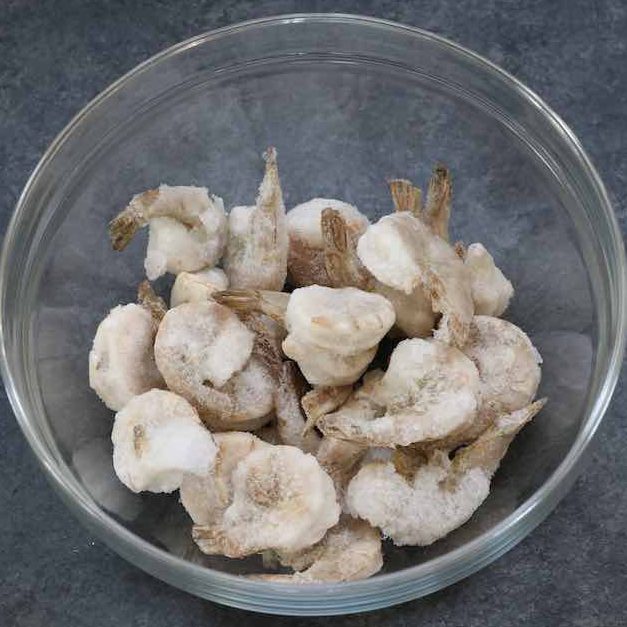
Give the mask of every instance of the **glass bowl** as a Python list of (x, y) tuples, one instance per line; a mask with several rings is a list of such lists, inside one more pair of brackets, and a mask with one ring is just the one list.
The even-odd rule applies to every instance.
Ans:
[[(1, 314), (4, 381), (20, 425), (53, 486), (76, 515), (120, 555), (168, 583), (219, 603), (263, 612), (304, 615), (349, 613), (391, 605), (433, 592), (480, 569), (517, 543), (548, 514), (573, 481), (609, 401), (621, 363), (625, 326), (625, 263), (621, 236), (601, 181), (572, 132), (537, 96), (490, 62), (433, 34), (380, 20), (344, 15), (292, 15), (248, 22), (198, 36), (153, 57), (112, 85), (80, 112), (50, 146), (25, 187), (6, 235), (1, 263)], [(189, 538), (190, 524), (176, 497), (129, 493), (113, 476), (110, 438), (112, 415), (88, 388), (87, 354), (98, 322), (115, 303), (133, 301), (143, 270), (144, 233), (122, 254), (111, 251), (106, 232), (107, 221), (137, 192), (161, 183), (207, 185), (231, 206), (252, 201), (262, 172), (261, 152), (270, 143), (277, 147), (287, 207), (317, 195), (349, 200), (373, 218), (391, 210), (385, 179), (392, 176), (408, 177), (424, 185), (434, 161), (442, 160), (452, 169), (455, 187), (452, 229), (456, 239), (484, 242), (518, 290), (507, 316), (527, 331), (544, 357), (541, 393), (550, 397), (549, 405), (516, 440), (494, 481), (491, 496), (468, 524), (430, 548), (385, 547), (385, 570), (369, 580), (332, 585), (284, 586), (237, 576), (260, 568), (256, 559), (240, 561), (201, 556)]]

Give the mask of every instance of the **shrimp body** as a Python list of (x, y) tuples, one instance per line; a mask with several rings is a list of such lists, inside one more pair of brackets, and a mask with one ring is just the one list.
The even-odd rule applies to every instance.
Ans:
[(192, 272), (214, 266), (222, 255), (226, 242), (226, 217), (222, 199), (214, 195), (209, 195), (208, 190), (200, 187), (170, 186), (163, 184), (159, 188), (134, 196), (128, 206), (112, 220), (109, 226), (112, 244), (115, 250), (123, 250), (139, 228), (149, 225), (149, 238), (145, 263), (145, 269), (149, 279), (153, 280), (166, 273)]
[(515, 435), (544, 406), (544, 401), (538, 401), (518, 411), (503, 415), (472, 444), (459, 450), (451, 461), (445, 452), (436, 451), (408, 477), (398, 472), (392, 461), (372, 462), (363, 466), (348, 486), (346, 497), (348, 508), (353, 516), (361, 517), (377, 527), (397, 545), (429, 545), (465, 523), (488, 496), (492, 477)]
[(118, 412), (135, 396), (164, 385), (162, 376), (156, 366), (153, 347), (157, 324), (149, 309), (138, 304), (128, 304), (114, 307), (98, 327), (89, 356), (89, 380), (90, 386), (110, 409)]
[(269, 148), (264, 156), (266, 163), (265, 175), (261, 184), (255, 206), (236, 207), (231, 210), (229, 218), (229, 233), (224, 264), (226, 273), (232, 288), (282, 290), (287, 272), (288, 238), (285, 211), (279, 177), (275, 148)]

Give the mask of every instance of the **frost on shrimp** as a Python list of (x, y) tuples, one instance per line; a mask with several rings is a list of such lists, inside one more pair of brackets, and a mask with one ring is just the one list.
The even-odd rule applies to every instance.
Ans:
[(224, 290), (228, 288), (228, 279), (223, 271), (219, 268), (209, 268), (194, 273), (182, 272), (178, 274), (171, 291), (170, 300), (171, 309), (186, 302), (200, 302), (208, 300), (214, 292)]
[(364, 232), (369, 223), (367, 217), (360, 212), (357, 208), (345, 202), (333, 199), (316, 198), (292, 208), (287, 214), (289, 241), (288, 274), (290, 284), (296, 287), (303, 287), (314, 284), (326, 286), (333, 286), (327, 273), (324, 252), (324, 233), (322, 218), (324, 212), (330, 210), (341, 216), (345, 222), (347, 231), (351, 237), (356, 238)]
[(542, 358), (531, 342), (529, 338), (520, 328), (508, 321), (488, 316), (474, 316), (470, 329), (468, 342), (462, 350), (473, 362), (479, 371), (481, 399), (486, 409), (493, 413), (510, 412), (521, 408), (529, 403), (534, 397), (540, 382)]
[(274, 292), (247, 290), (228, 290), (215, 295), (215, 299), (241, 313), (260, 311), (285, 325), (288, 335), (282, 344), (285, 354), (296, 361), (310, 384), (326, 386), (346, 385), (357, 380), (373, 357), (378, 343), (394, 322), (394, 310), (388, 301), (381, 296), (353, 288), (334, 289), (315, 285), (297, 289), (290, 295)]
[(488, 496), (491, 480), (515, 435), (544, 406), (544, 401), (538, 401), (520, 410), (500, 416), (493, 425), (472, 444), (459, 450), (451, 461), (445, 452), (433, 451), (427, 462), (417, 468), (409, 478), (396, 471), (393, 461), (375, 462), (363, 466), (348, 486), (346, 500), (351, 514), (364, 519), (376, 526), (397, 545), (429, 545), (464, 524)]
[(171, 392), (162, 390), (152, 390), (131, 399), (116, 415), (111, 437), (113, 444), (113, 466), (118, 477), (131, 491), (171, 492), (179, 488), (186, 474), (205, 476), (213, 466), (217, 449), (212, 435), (203, 425), (195, 409), (184, 399)]
[(198, 410), (203, 420), (214, 429), (254, 429), (262, 426), (273, 407), (273, 384), (264, 366), (253, 353), (254, 335), (237, 317), (232, 311), (214, 302), (208, 301), (183, 304), (168, 311), (161, 324), (155, 340), (155, 354), (157, 365), (169, 388), (190, 401)]
[(481, 243), (473, 243), (466, 250), (462, 244), (456, 244), (456, 251), (468, 269), (471, 283), (471, 289), (474, 306), (475, 315), (501, 316), (507, 308), (514, 293), (514, 289), (511, 283), (496, 265), (492, 256)]
[(159, 321), (165, 311), (165, 304), (154, 295), (146, 297), (145, 292), (151, 288), (141, 284), (139, 294), (140, 304), (120, 305), (112, 309), (103, 321), (99, 324), (89, 356), (89, 378), (90, 386), (110, 409), (118, 411), (133, 397), (154, 388), (163, 387), (164, 382), (155, 362), (153, 344)]
[(312, 545), (321, 540), (327, 530), (337, 523), (340, 511), (332, 481), (314, 458), (295, 447), (266, 445), (243, 458), (237, 465), (232, 475), (232, 502), (224, 512), (221, 523), (193, 526), (193, 537), (201, 550), (209, 554), (220, 554), (232, 557), (242, 557), (268, 549), (283, 551), (298, 551)]
[[(322, 214), (322, 227), (325, 245), (324, 251), (327, 273), (332, 287), (344, 287), (351, 286), (375, 292), (387, 299), (394, 307), (396, 319), (396, 327), (408, 337), (425, 337), (431, 334), (436, 317), (431, 305), (431, 300), (421, 285), (416, 287), (408, 294), (378, 281), (369, 273), (357, 255), (357, 240), (349, 233), (344, 218), (337, 212), (326, 208)], [(413, 201), (411, 195), (409, 199), (404, 197), (395, 200), (396, 202), (414, 205), (420, 201)], [(394, 181), (390, 183), (392, 190), (398, 181)]]
[(424, 223), (409, 212), (404, 211), (382, 217), (376, 224), (370, 226), (358, 241), (357, 253), (362, 262), (378, 281), (392, 288), (411, 294), (421, 286), (430, 299), (432, 310), (443, 314), (436, 336), (446, 342), (461, 346), (465, 343), (474, 309), (470, 287), (468, 270), (450, 245), (430, 230)]
[(285, 210), (280, 183), (275, 148), (269, 147), (264, 156), (266, 163), (265, 175), (261, 184), (255, 206), (236, 207), (231, 210), (229, 217), (229, 232), (224, 265), (231, 287), (236, 288), (279, 290), (283, 288), (287, 272), (288, 238)]
[(123, 250), (141, 227), (149, 225), (149, 238), (145, 264), (146, 275), (152, 280), (166, 273), (192, 272), (213, 266), (219, 261), (225, 248), (227, 223), (222, 198), (209, 194), (207, 188), (180, 186), (170, 186), (163, 184), (158, 188), (134, 196), (128, 206), (110, 222), (109, 229), (114, 250)]
[(374, 446), (395, 446), (437, 440), (463, 430), (474, 421), (477, 412), (479, 395), (479, 377), (476, 367), (462, 352), (437, 340), (409, 339), (399, 343), (391, 356), (388, 370), (363, 402), (353, 404), (349, 402), (337, 412), (326, 416), (317, 423), (324, 434)]
[(252, 575), (251, 578), (280, 583), (295, 583), (299, 584), (312, 583), (351, 581), (368, 578), (378, 572), (383, 567), (380, 532), (364, 521), (344, 516), (336, 526), (329, 530), (321, 542), (310, 548), (295, 554), (282, 554), (277, 557), (284, 566), (290, 566), (297, 571), (292, 574), (272, 574)]

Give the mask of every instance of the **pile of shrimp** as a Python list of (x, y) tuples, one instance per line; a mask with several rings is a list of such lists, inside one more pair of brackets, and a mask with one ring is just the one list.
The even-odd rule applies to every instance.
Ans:
[(151, 282), (167, 272), (175, 276), (168, 305), (147, 280), (139, 285), (137, 302), (115, 306), (98, 326), (89, 359), (90, 386), (115, 414), (112, 433), (114, 470), (119, 478), (133, 492), (176, 493), (191, 519), (191, 534), (201, 552), (235, 558), (261, 554), (264, 571), (248, 574), (258, 580), (303, 584), (355, 580), (372, 576), (383, 567), (382, 541), (425, 547), (452, 532), (468, 520), (489, 495), (492, 478), (516, 434), (542, 409), (546, 399), (535, 400), (541, 376), (541, 357), (525, 332), (502, 317), (515, 291), (482, 243), (451, 243), (449, 228), (452, 199), (452, 179), (447, 167), (436, 165), (425, 194), (409, 180), (389, 180), (390, 211), (374, 223), (355, 206), (337, 199), (315, 198), (285, 211), (275, 148), (264, 153), (265, 171), (254, 204), (224, 210), (224, 201), (204, 188), (163, 185), (136, 195), (108, 226), (113, 249), (122, 251), (141, 227), (149, 227), (144, 271)]

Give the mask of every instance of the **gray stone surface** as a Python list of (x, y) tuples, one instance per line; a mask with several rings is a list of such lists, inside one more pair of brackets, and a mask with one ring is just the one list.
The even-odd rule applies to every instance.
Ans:
[[(548, 101), (577, 133), (606, 182), (623, 228), (627, 220), (625, 187), (627, 183), (627, 6), (623, 0), (574, 0), (521, 2), (517, 0), (410, 1), (361, 0), (186, 1), (114, 0), (101, 2), (6, 0), (0, 2), (0, 229), (4, 230), (17, 196), (45, 147), (76, 111), (114, 79), (155, 52), (193, 34), (253, 17), (296, 11), (339, 11), (374, 15), (428, 28), (478, 51), (509, 70)], [(199, 625), (342, 625), (346, 627), (385, 625), (565, 625), (609, 627), (627, 624), (627, 466), (622, 448), (627, 437), (627, 380), (623, 377), (584, 474), (550, 518), (512, 551), (476, 575), (428, 598), (387, 610), (346, 618), (295, 619), (246, 614), (197, 599), (157, 581), (116, 556), (80, 526), (50, 490), (12, 416), (4, 391), (0, 395), (0, 623), (10, 626)]]

